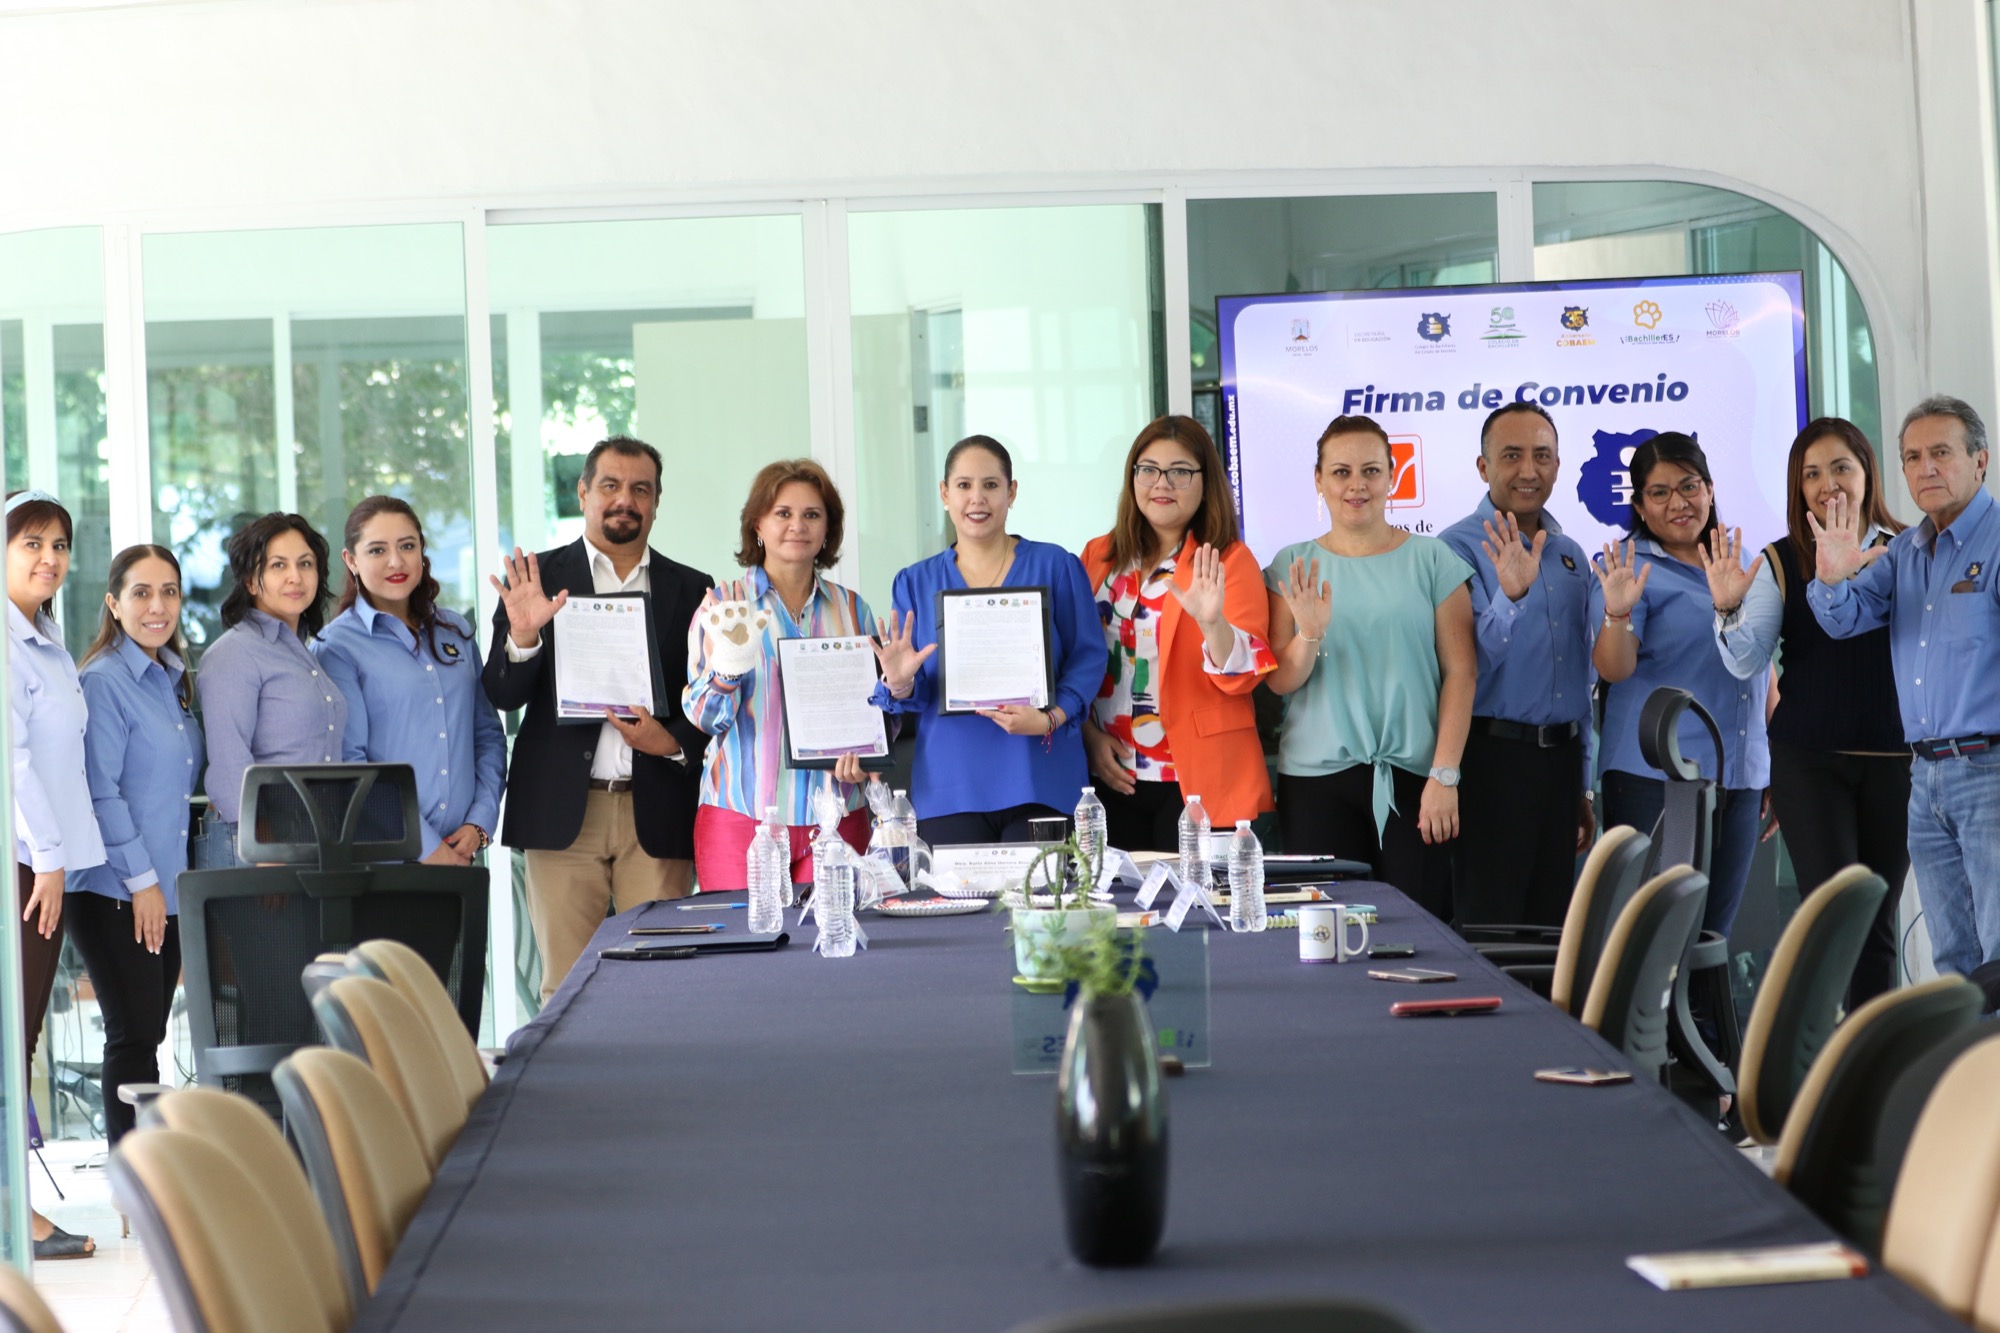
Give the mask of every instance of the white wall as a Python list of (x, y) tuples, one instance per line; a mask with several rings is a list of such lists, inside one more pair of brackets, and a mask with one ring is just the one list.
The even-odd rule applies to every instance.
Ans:
[(1939, 386), (1994, 403), (1991, 121), (1983, 6), (1975, 0), (1693, 0), (1669, 5), (1608, 5), (1581, 0), (1295, 3), (1249, 0), (1224, 10), (1190, 0), (1102, 0), (1068, 8), (1010, 0), (866, 0), (720, 5), (681, 0), (205, 0), (0, 18), (0, 82), (14, 111), (0, 129), (0, 229), (124, 219), (354, 220), (379, 207), (572, 205), (1030, 186), (1039, 189), (1232, 185), (1266, 191), (1273, 175), (1510, 180), (1545, 169), (1611, 176), (1667, 175), (1736, 186), (1782, 205), (1820, 232), (1855, 278), (1882, 341), (1885, 407)]

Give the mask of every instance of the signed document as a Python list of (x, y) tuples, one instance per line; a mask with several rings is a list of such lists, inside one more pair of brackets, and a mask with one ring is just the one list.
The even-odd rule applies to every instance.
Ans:
[(793, 768), (832, 768), (841, 755), (860, 755), (864, 768), (888, 767), (889, 743), (884, 712), (868, 702), (879, 677), (870, 639), (864, 636), (779, 639), (777, 647), (787, 762)]
[(1052, 698), (1049, 590), (1043, 587), (943, 590), (938, 595), (940, 709), (946, 713), (965, 713), (1007, 705), (1045, 707)]
[(648, 596), (636, 592), (607, 595), (572, 596), (556, 615), (553, 660), (558, 722), (603, 722), (606, 710), (626, 719), (637, 718), (636, 707), (658, 715), (658, 668)]

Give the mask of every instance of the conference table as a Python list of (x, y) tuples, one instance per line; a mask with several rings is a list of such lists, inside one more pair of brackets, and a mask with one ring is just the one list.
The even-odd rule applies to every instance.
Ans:
[[(1066, 1252), (1054, 1154), (1054, 1077), (1014, 1073), (1014, 962), (1003, 914), (895, 920), (864, 914), (871, 947), (848, 959), (817, 956), (807, 924), (784, 950), (662, 962), (601, 960), (599, 949), (631, 944), (630, 927), (743, 917), (658, 902), (608, 920), (548, 1007), (517, 1035), (355, 1327), (368, 1330), (629, 1329), (999, 1330), (1058, 1312), (1271, 1296), (1341, 1295), (1389, 1305), (1425, 1330), (1964, 1329), (1892, 1276), (1784, 1286), (1660, 1292), (1625, 1268), (1634, 1253), (1828, 1240), (1833, 1234), (1657, 1083), (1586, 1087), (1536, 1082), (1536, 1068), (1624, 1063), (1603, 1041), (1485, 963), (1450, 931), (1386, 885), (1366, 883), (1347, 896), (1379, 907), (1374, 939), (1414, 944), (1412, 964), (1458, 972), (1458, 982), (1418, 987), (1370, 980), (1368, 963), (1300, 964), (1296, 930), (1208, 934), (1211, 1065), (1164, 1081), (1171, 1117), (1169, 1206), (1164, 1241), (1150, 1265), (1113, 1271), (1081, 1267)], [(1454, 995), (1500, 995), (1500, 1011), (1473, 1017), (1391, 1018), (1391, 1001)]]

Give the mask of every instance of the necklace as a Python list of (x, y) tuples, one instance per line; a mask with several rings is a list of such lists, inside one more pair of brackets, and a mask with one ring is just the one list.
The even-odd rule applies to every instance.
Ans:
[(983, 575), (975, 575), (968, 567), (961, 550), (958, 562), (961, 575), (968, 587), (994, 587), (1000, 584), (1010, 569), (1014, 558), (1014, 540), (1009, 537), (1003, 550), (1002, 558), (990, 577)]

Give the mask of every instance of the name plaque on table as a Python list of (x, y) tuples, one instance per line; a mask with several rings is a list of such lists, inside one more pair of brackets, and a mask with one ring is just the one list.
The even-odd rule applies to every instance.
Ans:
[[(1143, 929), (1138, 934), (1147, 955), (1148, 970), (1142, 972), (1138, 987), (1154, 1029), (1160, 1054), (1177, 1056), (1189, 1069), (1210, 1067), (1210, 981), (1207, 931), (1173, 932)], [(1055, 1074), (1059, 1068), (1068, 1030), (1070, 996), (1065, 994), (1033, 994), (1017, 987), (1012, 1002), (1013, 1072), (1017, 1074)]]

